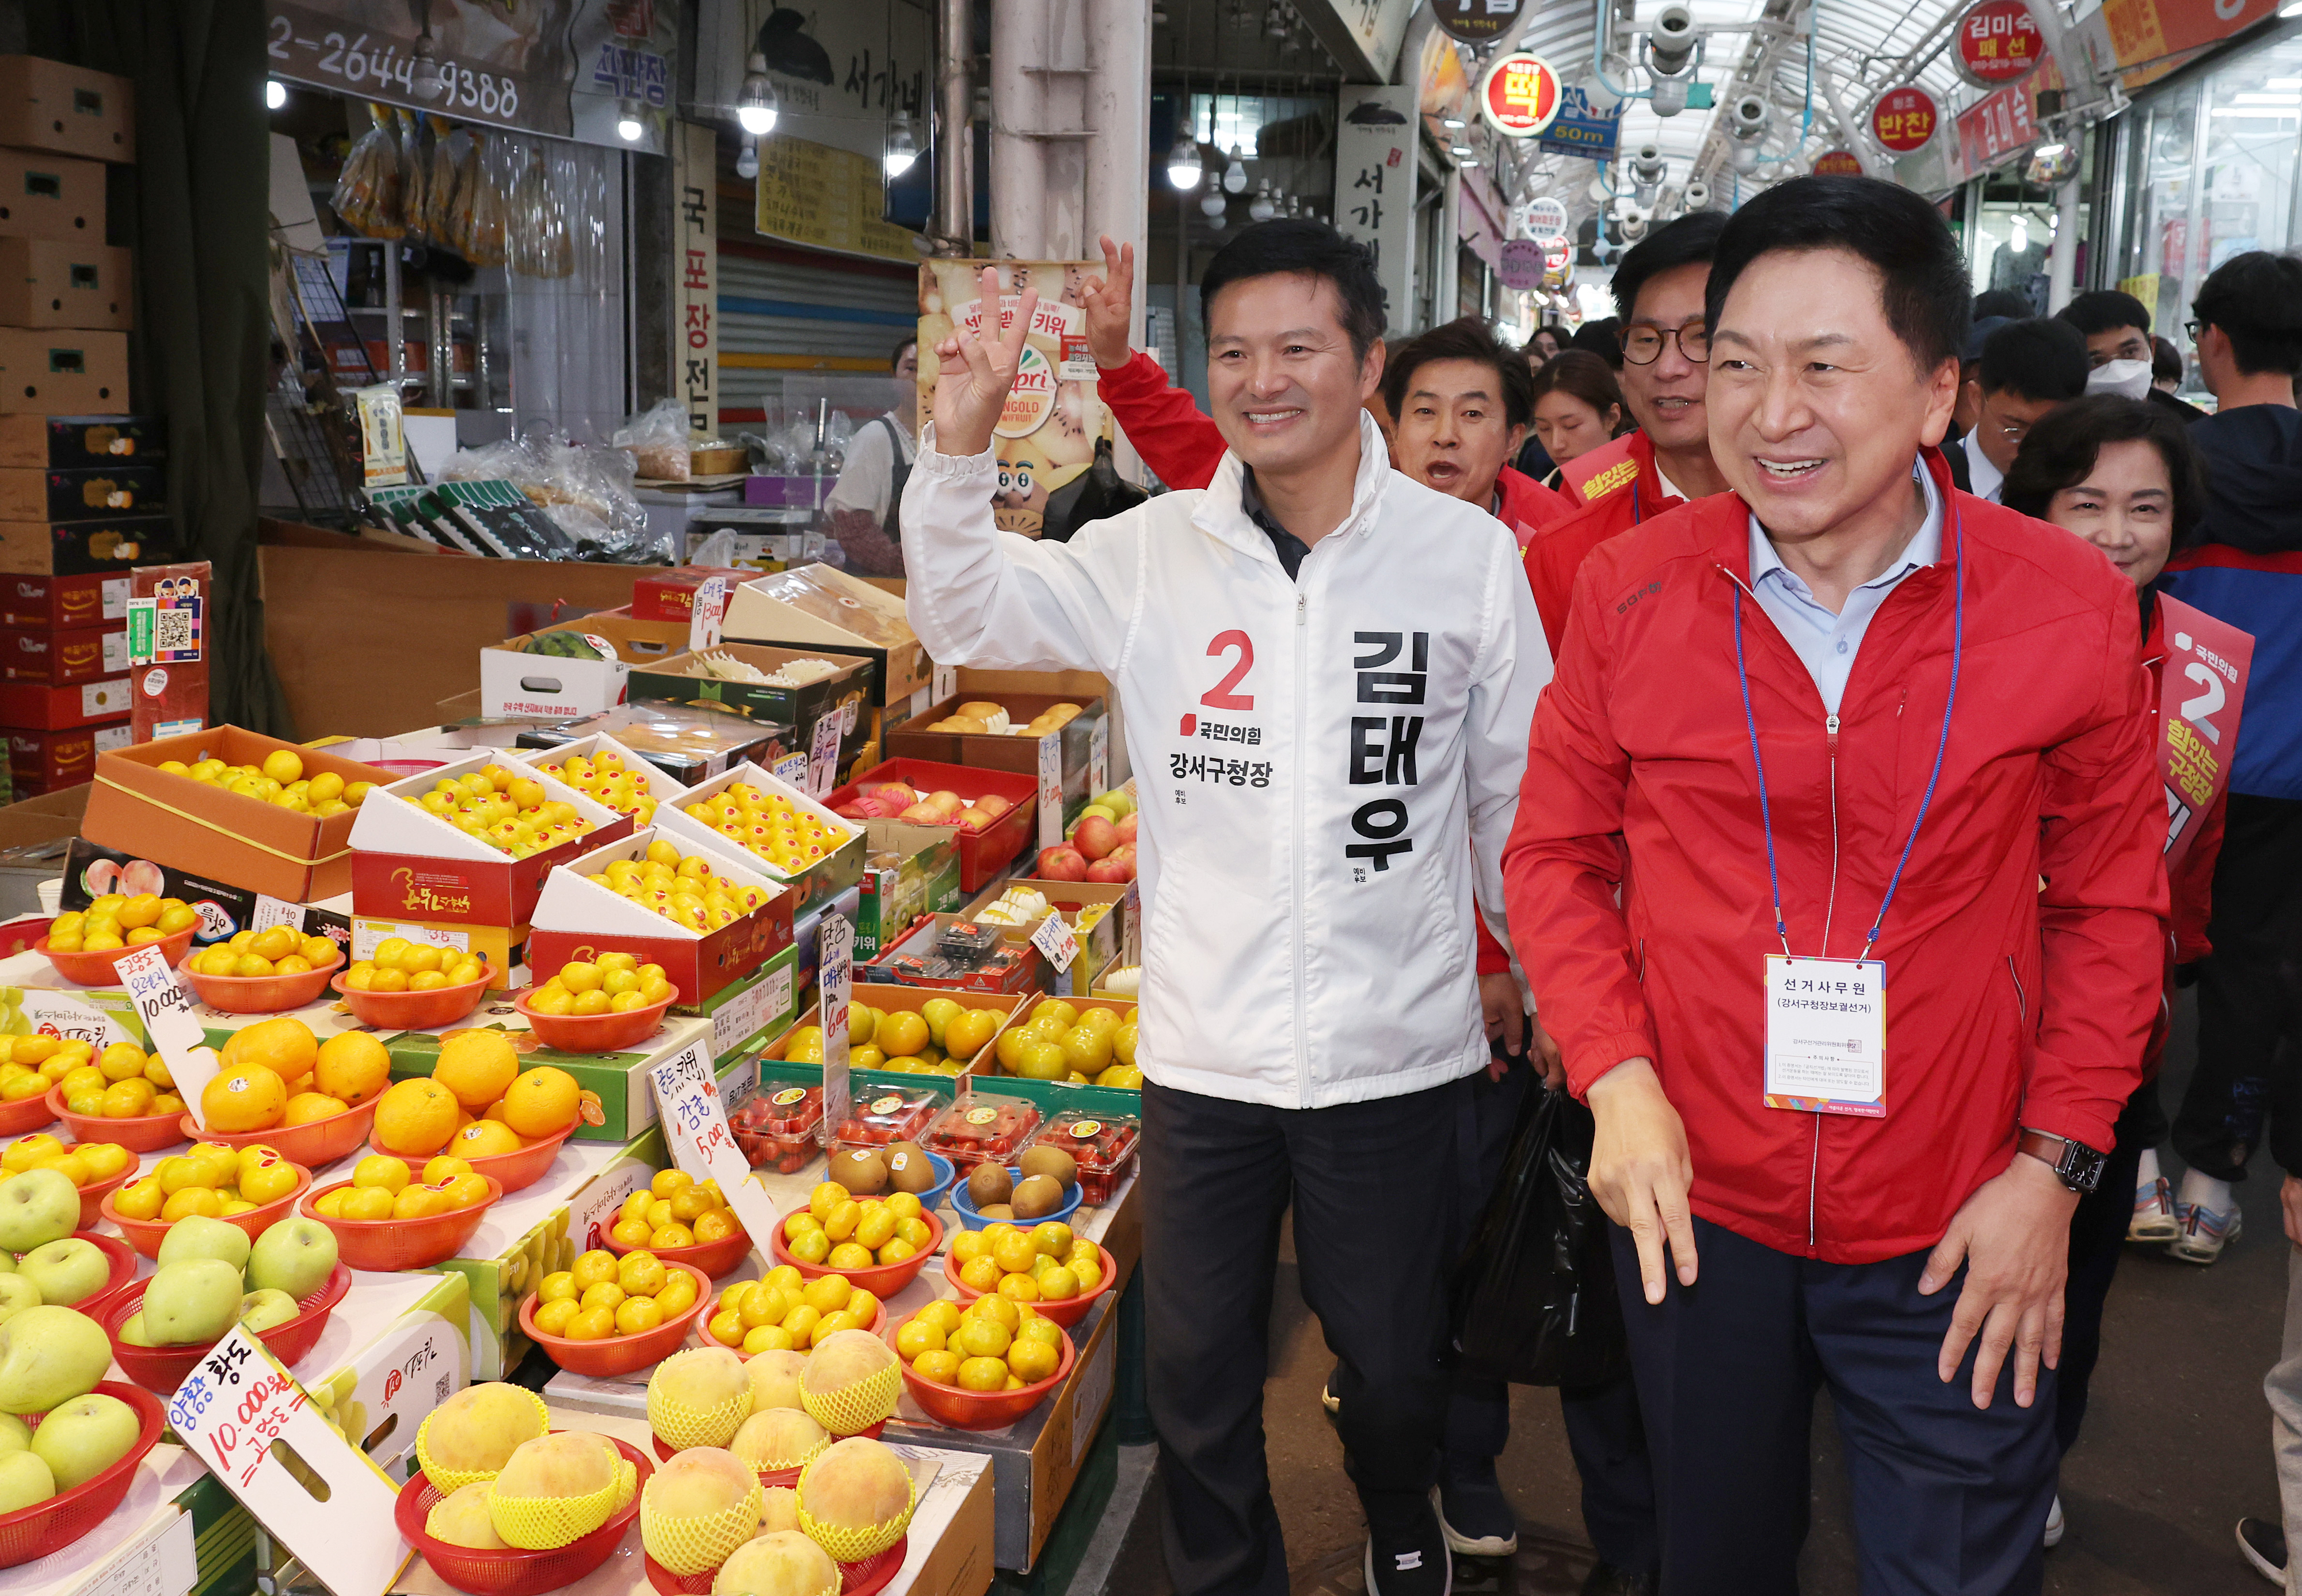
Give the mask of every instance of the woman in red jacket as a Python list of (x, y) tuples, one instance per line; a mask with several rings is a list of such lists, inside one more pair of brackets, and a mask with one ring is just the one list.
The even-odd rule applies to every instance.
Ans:
[[(2143, 661), (2154, 678), (2148, 710), (2155, 725), (2169, 605), (2153, 585), (2172, 554), (2196, 539), (2207, 499), (2203, 468), (2181, 424), (2162, 407), (2111, 394), (2096, 394), (2063, 405), (2033, 425), (2006, 477), (2001, 500), (2008, 508), (2063, 526), (2100, 549), (2139, 590)], [(2156, 1147), (2168, 1130), (2155, 1081), (2163, 1055), (2175, 970), (2206, 955), (2211, 881), (2222, 829), (2224, 803), (2219, 796), (2197, 822), (2198, 833), (2170, 869), (2172, 918), (2167, 945), (2168, 995), (2147, 1043), (2143, 1079), (2117, 1121), (2115, 1147), (2095, 1190), (2082, 1197), (2072, 1218), (2056, 1416), (2057, 1438), (2065, 1455), (2075, 1441), (2087, 1405), (2088, 1379), (2098, 1355), (2104, 1304), (2126, 1239), (2170, 1242), (2179, 1234), (2167, 1181), (2159, 1172)], [(2058, 1499), (2045, 1529), (2047, 1546), (2061, 1540), (2063, 1522)]]

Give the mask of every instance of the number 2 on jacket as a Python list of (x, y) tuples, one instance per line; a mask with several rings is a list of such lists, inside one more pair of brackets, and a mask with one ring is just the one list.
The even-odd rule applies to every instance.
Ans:
[(1211, 708), (1250, 712), (1255, 707), (1254, 696), (1231, 692), (1245, 677), (1254, 664), (1254, 648), (1249, 635), (1243, 630), (1233, 629), (1218, 634), (1210, 643), (1206, 652), (1213, 658), (1237, 649), (1238, 660), (1212, 690), (1203, 694), (1200, 702)]

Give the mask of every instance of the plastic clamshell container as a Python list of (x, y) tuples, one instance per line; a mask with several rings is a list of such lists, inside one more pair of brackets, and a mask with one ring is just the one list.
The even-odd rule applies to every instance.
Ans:
[(786, 1086), (754, 1097), (740, 1106), (729, 1122), (739, 1148), (754, 1169), (771, 1166), (782, 1174), (796, 1174), (819, 1153), (818, 1135), (824, 1111), (820, 1086)]
[[(312, 1183), (311, 1171), (290, 1161), (298, 1174), (298, 1183), (290, 1192), (247, 1212), (226, 1216), (224, 1221), (240, 1227), (254, 1243), (271, 1224), (288, 1215)], [(100, 1217), (119, 1227), (138, 1253), (155, 1259), (167, 1231), (175, 1222), (159, 1219), (141, 1220), (122, 1215), (117, 1211), (114, 1195), (107, 1194), (100, 1203)], [(87, 1193), (83, 1193), (84, 1212)]]
[(1078, 1165), (1080, 1188), (1086, 1202), (1098, 1205), (1107, 1203), (1134, 1163), (1140, 1123), (1137, 1118), (1067, 1107), (1054, 1113), (1025, 1146), (1051, 1146), (1071, 1155)]
[[(520, 1190), (540, 1180), (550, 1169), (561, 1147), (573, 1133), (578, 1121), (575, 1121), (551, 1137), (538, 1139), (514, 1152), (466, 1158), (474, 1172), (497, 1180), (505, 1194)], [(368, 1144), (373, 1151), (401, 1159), (413, 1171), (419, 1171), (429, 1160), (445, 1151), (444, 1147), (429, 1154), (408, 1153), (387, 1147), (371, 1134)]]
[(841, 1122), (832, 1137), (836, 1147), (876, 1149), (897, 1141), (919, 1141), (946, 1100), (933, 1089), (888, 1087), (855, 1097), (848, 1118)]
[(60, 1551), (105, 1523), (126, 1498), (143, 1458), (158, 1441), (165, 1427), (165, 1409), (160, 1396), (136, 1386), (106, 1381), (93, 1389), (129, 1405), (139, 1417), (138, 1438), (120, 1458), (79, 1486), (0, 1517), (0, 1567), (13, 1567)]
[[(1117, 1277), (1108, 1255), (1097, 1245), (1097, 1252), (1103, 1263), (1103, 1274), (1096, 1288), (1059, 1301), (1034, 1300), (1028, 1305), (1042, 1316), (1068, 1330), (1084, 1317), (1094, 1303), (1112, 1289)], [(956, 1258), (945, 1255), (943, 1273), (962, 1306), (984, 1294), (962, 1283)]]
[[(137, 1385), (164, 1397), (174, 1393), (215, 1342), (189, 1346), (140, 1347), (122, 1342), (119, 1331), (140, 1309), (148, 1279), (113, 1295), (97, 1318), (113, 1341), (114, 1360)], [(294, 1318), (256, 1335), (282, 1364), (291, 1366), (315, 1347), (332, 1310), (349, 1290), (352, 1271), (340, 1260), (325, 1282), (298, 1304), (302, 1311)]]
[(136, 1153), (155, 1152), (189, 1139), (189, 1133), (181, 1129), (182, 1113), (170, 1113), (115, 1119), (74, 1113), (66, 1107), (60, 1084), (45, 1094), (45, 1100), (53, 1118), (63, 1121), (72, 1132), (75, 1142), (112, 1142)]
[[(1076, 1349), (1066, 1330), (1056, 1372), (1046, 1378), (1011, 1390), (976, 1392), (927, 1379), (898, 1357), (903, 1382), (920, 1407), (941, 1423), (954, 1429), (984, 1430), (1001, 1427), (1021, 1419), (1067, 1379), (1076, 1360)], [(893, 1350), (900, 1325), (886, 1330), (882, 1337)]]
[(661, 1027), (664, 1015), (679, 998), (676, 987), (667, 998), (652, 1005), (590, 1015), (547, 1015), (528, 1006), (533, 989), (521, 992), (515, 997), (515, 1006), (539, 1041), (550, 1047), (572, 1054), (606, 1054), (627, 1049), (656, 1033)]
[(181, 1117), (182, 1137), (193, 1139), (213, 1141), (238, 1147), (262, 1144), (274, 1147), (286, 1160), (310, 1169), (330, 1165), (357, 1149), (369, 1134), (376, 1110), (377, 1099), (374, 1098), (327, 1118), (294, 1126), (282, 1125), (249, 1132), (226, 1132), (199, 1130), (188, 1112)]
[(627, 1373), (657, 1363), (678, 1348), (697, 1319), (714, 1306), (716, 1299), (702, 1272), (687, 1264), (667, 1264), (666, 1268), (679, 1267), (694, 1278), (698, 1296), (689, 1308), (649, 1330), (632, 1335), (618, 1335), (593, 1340), (581, 1340), (546, 1334), (535, 1327), (533, 1317), (539, 1297), (532, 1291), (523, 1299), (518, 1311), (518, 1326), (560, 1369), (601, 1378)]
[(491, 970), (475, 981), (423, 991), (383, 993), (347, 988), (342, 973), (335, 975), (328, 984), (355, 1017), (382, 1031), (437, 1029), (467, 1017), (486, 1000), (493, 974)]
[(1041, 1119), (1038, 1106), (1027, 1099), (977, 1091), (961, 1098), (935, 1120), (923, 1145), (930, 1151), (943, 1155), (960, 1169), (970, 1172), (979, 1164), (994, 1159), (1004, 1163), (1015, 1159)]
[(353, 1182), (347, 1180), (308, 1192), (298, 1206), (300, 1213), (326, 1225), (336, 1238), (340, 1258), (355, 1269), (381, 1273), (421, 1269), (456, 1256), (476, 1231), (489, 1207), (503, 1195), (502, 1184), (492, 1177), (485, 1177), (491, 1189), (487, 1197), (468, 1206), (424, 1217), (353, 1220), (332, 1218), (318, 1211), (316, 1205), (327, 1193), (349, 1189)]
[(934, 1211), (924, 1208), (921, 1216), (929, 1231), (928, 1239), (912, 1256), (895, 1264), (838, 1269), (824, 1264), (810, 1264), (789, 1254), (780, 1222), (771, 1239), (772, 1257), (775, 1264), (789, 1264), (798, 1269), (803, 1277), (810, 1280), (833, 1274), (843, 1276), (852, 1285), (872, 1292), (883, 1302), (912, 1283), (941, 1246), (945, 1229)]
[(179, 964), (189, 948), (197, 929), (197, 925), (151, 942), (119, 949), (71, 953), (50, 951), (46, 936), (35, 942), (33, 951), (39, 953), (64, 979), (84, 987), (114, 987), (122, 984), (113, 967), (119, 960), (147, 946), (162, 947), (172, 968)]
[(488, 1550), (454, 1546), (431, 1537), (424, 1529), (431, 1509), (443, 1496), (424, 1474), (417, 1471), (399, 1491), (395, 1506), (395, 1524), (402, 1539), (423, 1553), (432, 1568), (448, 1584), (472, 1596), (540, 1596), (581, 1581), (612, 1557), (638, 1516), (643, 1494), (654, 1466), (638, 1449), (610, 1436), (619, 1453), (634, 1466), (637, 1476), (632, 1499), (597, 1530), (562, 1547), (543, 1550), (512, 1549)]
[(179, 964), (177, 974), (195, 989), (203, 1003), (222, 1012), (240, 1014), (269, 1014), (302, 1008), (316, 1001), (346, 961), (340, 949), (330, 963), (305, 971), (255, 977), (225, 977), (201, 973)]

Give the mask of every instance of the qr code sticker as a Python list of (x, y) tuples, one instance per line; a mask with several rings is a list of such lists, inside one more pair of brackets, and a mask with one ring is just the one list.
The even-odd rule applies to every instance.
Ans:
[(155, 613), (155, 651), (164, 656), (193, 651), (197, 647), (197, 632), (195, 609), (160, 609)]

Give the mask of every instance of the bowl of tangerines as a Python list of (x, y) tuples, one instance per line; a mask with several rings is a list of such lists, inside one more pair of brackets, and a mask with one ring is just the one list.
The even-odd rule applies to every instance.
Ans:
[(326, 1223), (337, 1239), (340, 1258), (353, 1269), (384, 1272), (423, 1268), (456, 1255), (476, 1231), (489, 1205), (504, 1194), (501, 1181), (476, 1172), (467, 1160), (444, 1155), (433, 1157), (417, 1172), (399, 1157), (374, 1153), (359, 1161), (350, 1179), (308, 1192), (301, 1205), (302, 1212)]
[(366, 1031), (340, 1031), (323, 1043), (302, 1020), (280, 1015), (245, 1026), (232, 1035), (218, 1054), (219, 1071), (200, 1092), (200, 1116), (181, 1115), (180, 1134), (241, 1147), (264, 1142), (306, 1168), (321, 1167), (350, 1154), (361, 1144), (376, 1113), (377, 1100), (390, 1082), (391, 1059), (380, 1039)]
[(550, 1065), (523, 1070), (514, 1037), (492, 1027), (451, 1030), (441, 1037), (430, 1075), (402, 1079), (389, 1087), (378, 1103), (370, 1148), (418, 1169), (443, 1154), (463, 1161), (475, 1172), (498, 1179), (506, 1192), (518, 1191), (549, 1171), (561, 1146), (588, 1115), (600, 1123), (597, 1096), (583, 1091), (573, 1076)]

